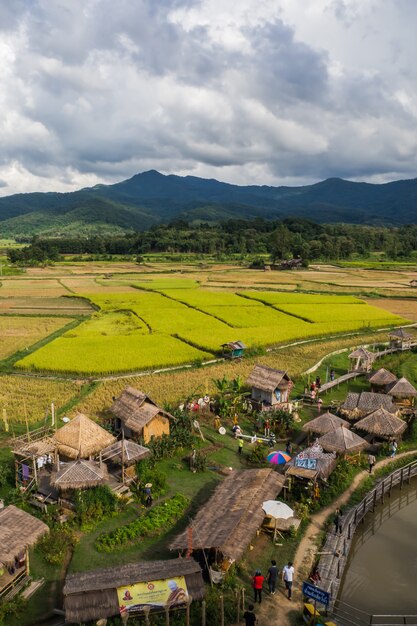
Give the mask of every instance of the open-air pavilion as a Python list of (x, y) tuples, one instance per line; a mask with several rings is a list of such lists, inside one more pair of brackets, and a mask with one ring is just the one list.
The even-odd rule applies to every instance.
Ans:
[(350, 367), (350, 371), (369, 372), (375, 359), (375, 353), (368, 351), (365, 347), (360, 347), (349, 354), (349, 358), (352, 362)]
[(356, 423), (354, 428), (368, 433), (377, 437), (388, 438), (401, 436), (407, 427), (407, 423), (405, 421), (382, 408), (380, 408)]
[(390, 343), (390, 348), (395, 348), (401, 350), (407, 350), (411, 348), (413, 343), (414, 336), (403, 328), (397, 328), (389, 333)]
[(51, 482), (53, 486), (61, 491), (65, 491), (75, 489), (88, 489), (105, 483), (108, 478), (107, 466), (103, 463), (99, 464), (93, 461), (83, 459), (79, 459), (69, 463), (60, 463), (59, 469), (52, 472)]
[(395, 382), (390, 385), (387, 389), (387, 394), (393, 398), (395, 403), (399, 405), (406, 406), (413, 406), (415, 399), (417, 396), (417, 390), (404, 376)]

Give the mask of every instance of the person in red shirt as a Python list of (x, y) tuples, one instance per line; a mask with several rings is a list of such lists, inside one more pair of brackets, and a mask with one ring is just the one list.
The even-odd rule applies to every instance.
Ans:
[(259, 601), (260, 604), (262, 600), (262, 591), (263, 585), (265, 578), (262, 574), (260, 570), (258, 569), (253, 577), (252, 582), (253, 587), (254, 591), (254, 602)]

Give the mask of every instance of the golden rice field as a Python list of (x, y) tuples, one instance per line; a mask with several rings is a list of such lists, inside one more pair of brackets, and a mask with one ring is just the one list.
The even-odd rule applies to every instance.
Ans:
[(55, 279), (47, 279), (43, 278), (39, 279), (30, 279), (25, 277), (20, 279), (12, 278), (4, 278), (1, 280), (0, 293), (0, 298), (21, 297), (56, 297), (64, 295), (68, 295), (69, 291)]
[(21, 350), (27, 349), (34, 344), (72, 321), (70, 318), (36, 317), (18, 317), (0, 316), (0, 359), (3, 359)]

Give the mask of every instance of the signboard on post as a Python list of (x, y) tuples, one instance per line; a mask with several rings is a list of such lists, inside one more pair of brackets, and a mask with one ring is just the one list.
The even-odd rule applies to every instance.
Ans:
[(183, 576), (162, 580), (157, 580), (132, 584), (117, 588), (117, 593), (119, 604), (119, 609), (121, 614), (134, 610), (142, 610), (146, 607), (156, 608), (169, 607), (185, 603), (189, 599), (185, 578)]
[(330, 602), (330, 593), (308, 582), (303, 583), (302, 591), (303, 595), (309, 598), (326, 606), (328, 606)]
[(310, 470), (316, 470), (317, 468), (317, 459), (311, 458), (298, 458), (298, 456), (295, 460), (295, 466), (298, 467), (304, 468)]

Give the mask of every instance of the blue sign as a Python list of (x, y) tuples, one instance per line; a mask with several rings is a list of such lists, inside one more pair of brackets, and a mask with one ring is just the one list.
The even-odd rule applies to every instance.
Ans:
[(307, 582), (303, 583), (302, 591), (303, 595), (316, 601), (324, 605), (328, 606), (330, 602), (330, 594), (324, 590), (319, 588), (314, 585)]
[(295, 466), (298, 467), (307, 469), (312, 470), (316, 470), (317, 468), (317, 459), (311, 458), (296, 458), (295, 461)]

